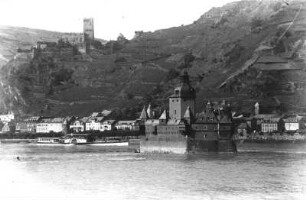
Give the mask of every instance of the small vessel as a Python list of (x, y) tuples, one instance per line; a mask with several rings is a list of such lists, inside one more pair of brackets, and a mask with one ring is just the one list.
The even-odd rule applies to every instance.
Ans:
[(106, 146), (128, 146), (128, 140), (125, 139), (121, 139), (117, 137), (105, 137), (107, 138), (99, 139), (98, 139), (91, 143), (91, 145)]
[(86, 138), (78, 137), (65, 137), (67, 138), (62, 138), (60, 141), (61, 143), (66, 144), (73, 144), (77, 145), (84, 144), (89, 144), (89, 143)]
[(40, 137), (38, 138), (37, 139), (37, 143), (40, 144), (60, 144), (60, 138), (48, 137)]
[(128, 142), (92, 142), (94, 143), (89, 143), (90, 145), (97, 146), (128, 146)]

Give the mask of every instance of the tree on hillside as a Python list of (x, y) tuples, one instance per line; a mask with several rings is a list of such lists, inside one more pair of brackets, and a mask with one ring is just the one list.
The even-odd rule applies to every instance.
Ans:
[(254, 32), (259, 32), (263, 25), (263, 20), (257, 17), (253, 17), (255, 18), (252, 18), (251, 23), (251, 31)]
[(117, 42), (120, 44), (126, 44), (128, 41), (125, 36), (124, 36), (121, 32), (117, 38)]

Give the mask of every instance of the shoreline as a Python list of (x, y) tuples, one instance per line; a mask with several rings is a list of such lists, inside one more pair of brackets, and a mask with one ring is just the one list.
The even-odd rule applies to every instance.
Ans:
[(37, 139), (19, 139), (15, 138), (13, 139), (0, 139), (0, 143), (36, 143), (37, 141)]

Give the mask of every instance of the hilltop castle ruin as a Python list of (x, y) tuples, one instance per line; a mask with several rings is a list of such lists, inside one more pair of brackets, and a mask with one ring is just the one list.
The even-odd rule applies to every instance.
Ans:
[(93, 48), (94, 36), (94, 22), (93, 18), (84, 18), (83, 21), (83, 33), (64, 33), (61, 37), (57, 42), (51, 42), (41, 41), (37, 42), (37, 45), (33, 47), (32, 52), (32, 57), (34, 58), (38, 55), (45, 57), (63, 58), (64, 55), (65, 59), (70, 59), (68, 58), (74, 59), (76, 58), (72, 58), (77, 54), (88, 54), (89, 50)]

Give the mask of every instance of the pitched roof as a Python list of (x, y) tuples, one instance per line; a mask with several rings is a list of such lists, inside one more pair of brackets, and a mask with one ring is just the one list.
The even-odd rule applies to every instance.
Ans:
[(148, 118), (153, 118), (153, 113), (151, 109), (151, 105), (150, 103), (147, 109), (147, 112)]
[(264, 123), (278, 123), (279, 122), (281, 118), (279, 117), (274, 117), (272, 118), (266, 119), (265, 118)]
[(104, 110), (101, 112), (103, 116), (107, 116), (113, 112), (109, 110)]
[(115, 120), (106, 120), (102, 123), (105, 124), (114, 124), (115, 122)]
[(136, 120), (120, 120), (119, 122), (118, 120), (116, 124), (119, 125), (130, 125), (136, 123)]
[(164, 110), (159, 119), (162, 119), (167, 120), (167, 115), (166, 110)]
[(255, 115), (254, 118), (257, 119), (263, 119), (268, 120), (269, 119), (278, 117), (278, 115), (276, 114), (257, 114), (259, 115)]
[(139, 118), (140, 119), (145, 119), (145, 121), (148, 117), (145, 107), (144, 105), (144, 107)]
[(192, 113), (190, 108), (188, 105), (187, 108), (184, 114), (184, 117), (182, 118), (191, 118), (192, 117)]
[(293, 122), (297, 122), (302, 121), (300, 120), (304, 117), (297, 115), (293, 115), (295, 116), (289, 116), (284, 118), (283, 121), (287, 123)]

